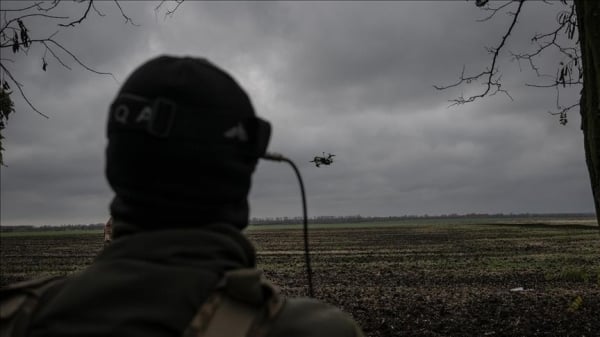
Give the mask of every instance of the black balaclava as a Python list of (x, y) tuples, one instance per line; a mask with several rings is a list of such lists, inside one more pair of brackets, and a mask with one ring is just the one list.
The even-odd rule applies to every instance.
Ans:
[[(138, 231), (177, 228), (191, 228), (217, 222), (225, 222), (242, 229), (247, 226), (249, 212), (247, 198), (251, 183), (251, 177), (260, 156), (264, 154), (270, 135), (270, 125), (256, 116), (248, 96), (232, 77), (205, 59), (186, 57), (159, 56), (143, 64), (132, 73), (122, 87), (110, 108), (108, 123), (108, 145), (106, 151), (106, 175), (110, 185), (116, 194), (110, 206), (111, 215), (115, 218), (115, 236)], [(133, 224), (129, 230), (118, 229), (119, 222)]]

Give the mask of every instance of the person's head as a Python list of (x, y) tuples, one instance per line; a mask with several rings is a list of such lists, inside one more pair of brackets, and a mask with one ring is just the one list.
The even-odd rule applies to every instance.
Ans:
[(127, 78), (110, 107), (107, 132), (108, 142), (106, 153), (106, 176), (115, 196), (110, 206), (111, 215), (115, 218), (115, 235), (119, 235), (118, 221), (135, 225), (136, 230), (150, 230), (198, 227), (208, 223), (227, 222), (241, 229), (247, 225), (249, 213), (247, 199), (251, 183), (251, 176), (259, 159), (265, 152), (270, 135), (270, 125), (258, 118), (246, 93), (231, 76), (205, 59), (188, 57), (161, 56), (150, 60), (139, 67)]

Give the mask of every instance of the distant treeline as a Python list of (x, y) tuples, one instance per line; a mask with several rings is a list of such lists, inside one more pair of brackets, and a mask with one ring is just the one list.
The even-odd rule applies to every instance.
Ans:
[[(507, 219), (516, 218), (568, 218), (572, 219), (581, 218), (592, 218), (596, 215), (592, 213), (578, 213), (536, 214), (532, 213), (504, 214), (469, 213), (469, 214), (418, 215), (388, 216), (384, 217), (378, 216), (363, 216), (359, 215), (341, 216), (321, 216), (309, 217), (308, 222), (322, 224), (345, 223), (388, 222), (399, 221), (425, 219), (468, 219), (503, 218)], [(31, 226), (0, 226), (0, 232), (49, 231), (88, 230), (102, 230), (104, 226), (103, 222), (94, 224), (74, 224)], [(297, 217), (270, 217), (262, 218), (254, 217), (250, 219), (250, 225), (270, 225), (293, 224), (302, 224), (303, 217), (295, 216)]]
[[(363, 216), (359, 215), (343, 216), (323, 216), (309, 217), (307, 222), (321, 224), (344, 223), (384, 222), (388, 222), (408, 220), (429, 219), (474, 219), (497, 218), (541, 218), (588, 218), (596, 216), (592, 213), (577, 213), (537, 214), (530, 213), (508, 214), (504, 214), (471, 213), (467, 214), (454, 214), (432, 215), (414, 215), (392, 216), (380, 217), (382, 216)], [(250, 225), (289, 224), (302, 224), (303, 218), (299, 216), (294, 217), (277, 217), (259, 218), (255, 217), (251, 219)]]
[(103, 223), (98, 223), (96, 224), (71, 224), (55, 225), (31, 226), (27, 225), (19, 226), (0, 226), (0, 232), (16, 232), (39, 231), (57, 231), (80, 230), (92, 230), (96, 229), (101, 230), (105, 227)]

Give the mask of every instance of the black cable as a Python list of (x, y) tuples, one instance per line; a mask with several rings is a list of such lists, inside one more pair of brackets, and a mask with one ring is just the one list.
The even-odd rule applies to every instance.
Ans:
[(269, 160), (281, 162), (282, 161), (286, 162), (290, 164), (294, 170), (298, 179), (300, 187), (302, 199), (303, 215), (303, 228), (304, 244), (305, 260), (308, 284), (308, 297), (314, 297), (314, 293), (312, 279), (312, 271), (311, 267), (309, 249), (308, 234), (307, 211), (306, 200), (304, 186), (300, 173), (298, 169), (294, 163), (289, 159), (280, 154), (274, 153), (267, 153), (261, 158)]

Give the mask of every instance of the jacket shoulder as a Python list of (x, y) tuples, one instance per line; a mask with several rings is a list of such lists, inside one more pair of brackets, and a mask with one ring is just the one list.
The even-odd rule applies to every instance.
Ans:
[(334, 306), (309, 298), (287, 298), (283, 307), (278, 315), (273, 321), (267, 337), (278, 337), (282, 336), (293, 337), (364, 337), (363, 333), (357, 324), (350, 316)]
[(60, 276), (55, 276), (22, 282), (9, 285), (0, 289), (0, 337), (9, 336), (18, 336), (25, 335), (32, 317), (38, 305), (41, 298), (51, 289), (64, 283), (67, 278)]

